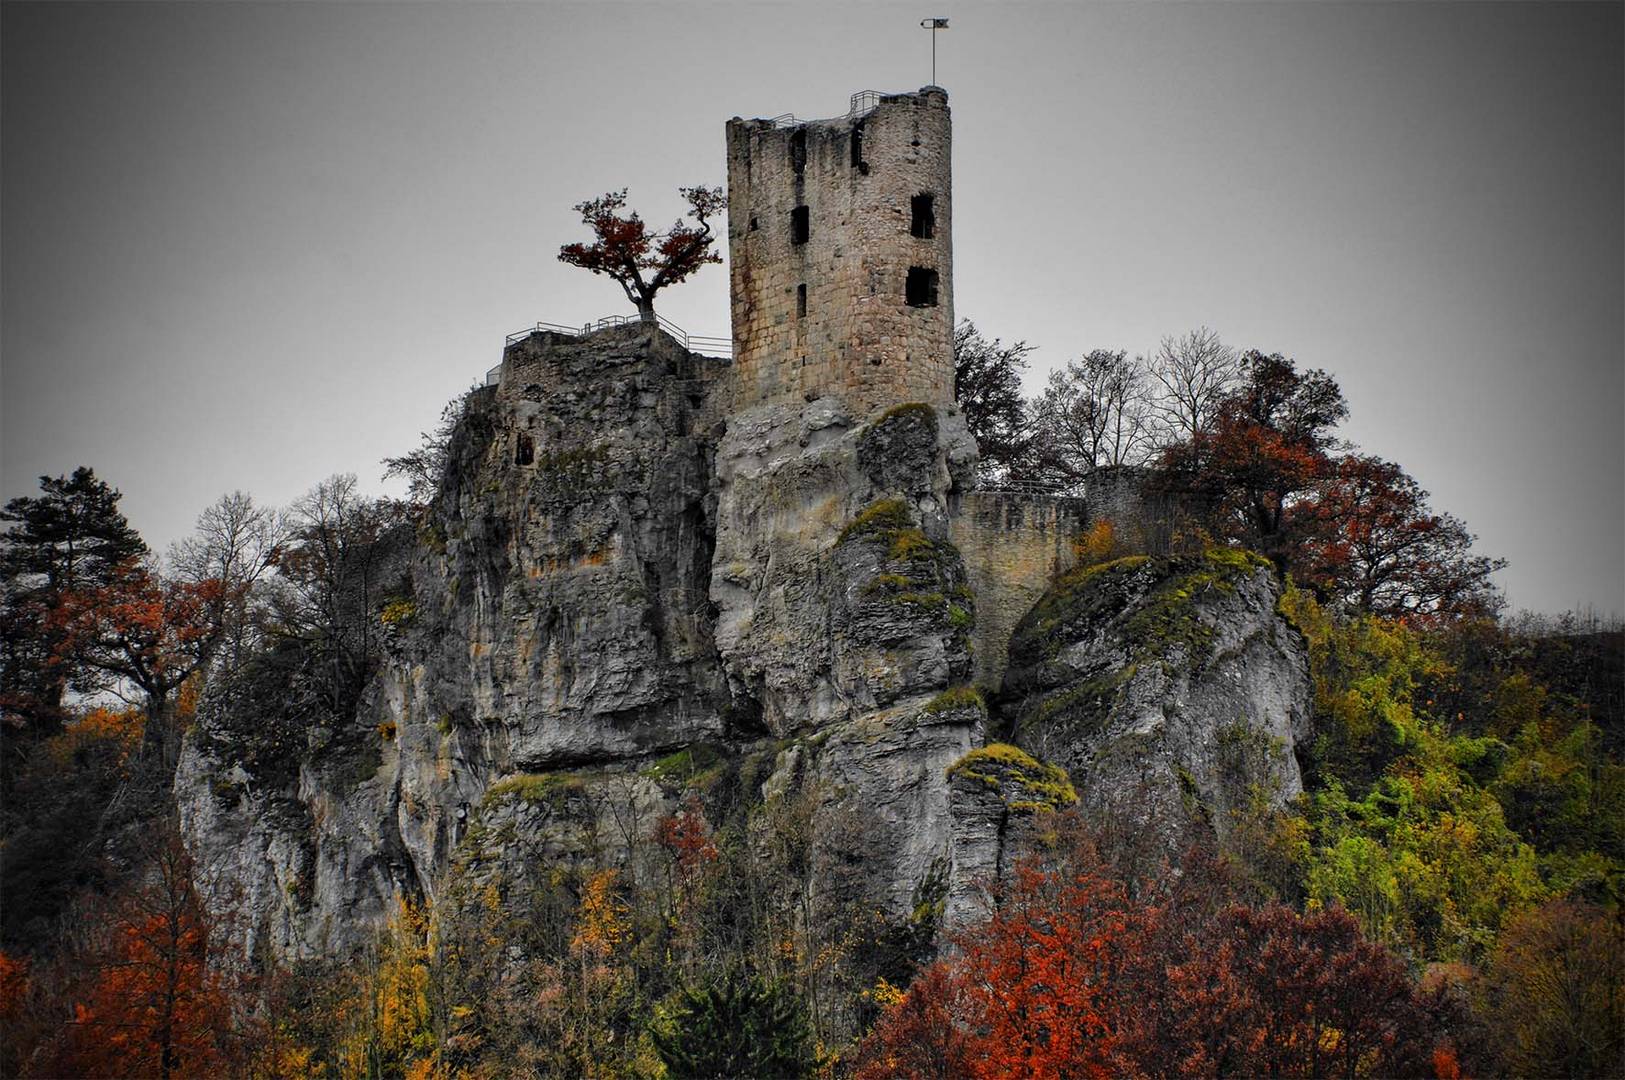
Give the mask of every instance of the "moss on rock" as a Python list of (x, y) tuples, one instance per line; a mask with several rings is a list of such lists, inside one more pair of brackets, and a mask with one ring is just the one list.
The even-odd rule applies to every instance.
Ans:
[(1046, 813), (1064, 809), (1078, 802), (1078, 797), (1065, 770), (1057, 766), (1041, 762), (1016, 746), (1002, 743), (994, 743), (969, 752), (947, 770), (947, 777), (983, 784), (996, 791), (1011, 812)]

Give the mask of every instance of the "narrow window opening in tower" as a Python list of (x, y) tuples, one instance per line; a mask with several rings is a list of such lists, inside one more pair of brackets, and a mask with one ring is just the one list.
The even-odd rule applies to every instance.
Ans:
[(805, 283), (797, 285), (797, 292), (796, 309), (798, 318), (805, 318), (807, 314), (807, 287)]
[(791, 222), (791, 242), (796, 245), (805, 244), (810, 238), (810, 209), (806, 206), (799, 206), (792, 209)]
[(938, 306), (938, 271), (920, 267), (910, 267), (906, 282), (906, 302), (909, 306), (920, 307)]
[(933, 195), (929, 193), (920, 193), (911, 198), (911, 235), (917, 238), (930, 239), (934, 236), (935, 221)]
[(791, 137), (790, 144), (791, 163), (794, 171), (798, 174), (802, 173), (805, 167), (806, 159), (806, 133), (803, 128), (794, 132)]
[(533, 464), (535, 451), (533, 439), (528, 434), (520, 433), (517, 437), (515, 449), (515, 464), (523, 466)]
[(749, 231), (757, 231), (759, 228), (759, 221), (757, 217), (752, 216), (749, 219), (748, 227)]
[(850, 167), (861, 169), (864, 164), (862, 150), (862, 140), (863, 128), (860, 122), (852, 127), (850, 139)]

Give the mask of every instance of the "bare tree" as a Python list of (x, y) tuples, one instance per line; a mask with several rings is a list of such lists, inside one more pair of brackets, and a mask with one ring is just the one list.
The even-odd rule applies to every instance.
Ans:
[(256, 506), (250, 495), (237, 491), (222, 496), (200, 514), (193, 535), (172, 545), (167, 558), (176, 578), (197, 585), (212, 581), (223, 586), (215, 592), (221, 637), (215, 660), (231, 665), (239, 661), (249, 645), (251, 599), (255, 585), (266, 576), (279, 559), (286, 538), (287, 526), (272, 509)]
[(1060, 490), (1078, 490), (1099, 469), (1144, 464), (1152, 449), (1152, 403), (1143, 362), (1120, 351), (1095, 350), (1051, 373), (1045, 390), (1035, 403), (1034, 441), (1041, 476)]
[(1182, 442), (1210, 427), (1224, 398), (1239, 385), (1242, 374), (1241, 359), (1234, 350), (1223, 344), (1215, 332), (1204, 326), (1179, 337), (1164, 337), (1149, 367), (1149, 375), (1162, 387), (1155, 406), (1159, 442), (1166, 445)]

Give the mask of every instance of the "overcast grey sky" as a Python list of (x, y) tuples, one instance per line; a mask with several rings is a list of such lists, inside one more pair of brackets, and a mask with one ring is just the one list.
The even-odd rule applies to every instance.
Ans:
[[(930, 80), (925, 14), (952, 17), (939, 42), (939, 76), (954, 109), (956, 307), (987, 333), (1038, 345), (1032, 378), (1091, 347), (1149, 351), (1161, 336), (1208, 324), (1235, 346), (1281, 352), (1339, 379), (1353, 409), (1344, 435), (1403, 466), (1480, 535), (1480, 550), (1512, 560), (1501, 581), (1515, 607), (1625, 611), (1625, 37), (1621, 4), (970, 4), (884, 4), (17, 4), (0, 8), (0, 355), (4, 498), (31, 492), (38, 476), (89, 464), (124, 492), (129, 518), (158, 548), (185, 533), (202, 507), (234, 487), (281, 505), (332, 472), (353, 471), (377, 491), (380, 458), (409, 449), (447, 401), (498, 362), (503, 335), (540, 319), (574, 324), (628, 308), (615, 285), (556, 262), (558, 245), (584, 235), (569, 206), (621, 185), (655, 222), (676, 216), (676, 185), (724, 180), (723, 122), (732, 115), (838, 115), (856, 89), (914, 89)], [(714, 267), (662, 298), (662, 313), (696, 333), (727, 334), (726, 268)]]

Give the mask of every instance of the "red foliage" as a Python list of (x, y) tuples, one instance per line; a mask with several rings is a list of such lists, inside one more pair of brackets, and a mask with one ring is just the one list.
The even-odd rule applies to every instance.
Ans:
[(725, 208), (727, 199), (720, 188), (695, 187), (678, 189), (688, 203), (696, 224), (690, 226), (679, 219), (666, 233), (651, 233), (636, 211), (624, 215), (627, 197), (626, 188), (576, 205), (575, 209), (597, 237), (593, 244), (574, 243), (561, 246), (559, 260), (615, 279), (646, 320), (653, 320), (653, 298), (662, 288), (685, 280), (704, 265), (723, 261), (712, 248), (711, 219)]
[(882, 1021), (864, 1051), (859, 1077), (910, 1076), (1118, 1076), (1130, 1066), (1121, 1054), (1122, 1003), (1112, 992), (1116, 977), (1142, 949), (1154, 912), (1130, 905), (1118, 884), (1086, 872), (1064, 879), (1024, 863), (988, 925), (959, 940), (960, 954), (927, 970)]
[(1129, 899), (1117, 883), (1087, 869), (1064, 874), (1028, 864), (1018, 869), (990, 922), (958, 938), (956, 952), (925, 971), (881, 1020), (861, 1049), (859, 1077), (988, 1077), (1286, 1075), (1457, 1075), (1454, 1050), (1436, 1034), (1449, 1018), (1439, 995), (1419, 991), (1398, 958), (1360, 936), (1356, 922), (1340, 909), (1303, 916), (1277, 903), (1256, 909), (1233, 903), (1218, 909), (1190, 903), (1177, 886), (1158, 903)]
[(1300, 572), (1324, 594), (1338, 598), (1353, 609), (1386, 617), (1409, 617), (1459, 613), (1480, 614), (1494, 609), (1490, 577), (1505, 562), (1470, 555), (1472, 537), (1463, 523), (1449, 514), (1436, 514), (1428, 507), (1428, 493), (1398, 466), (1375, 457), (1351, 454), (1338, 460), (1334, 470), (1299, 514), (1306, 537)]

